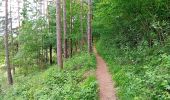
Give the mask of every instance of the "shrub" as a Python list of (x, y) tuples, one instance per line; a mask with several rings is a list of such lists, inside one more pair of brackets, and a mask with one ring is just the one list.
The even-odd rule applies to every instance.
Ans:
[[(47, 70), (43, 72), (37, 72), (30, 74), (26, 76), (17, 76), (17, 83), (14, 84), (14, 86), (7, 90), (7, 91), (2, 99), (11, 100), (57, 100), (87, 100), (91, 99), (93, 100), (97, 100), (98, 95), (97, 94), (98, 90), (96, 81), (95, 76), (89, 76), (86, 78), (82, 77), (84, 73), (89, 70), (93, 70), (96, 62), (95, 61), (95, 57), (89, 55), (85, 53), (81, 53), (80, 55), (77, 55), (65, 62), (64, 66), (64, 70), (59, 70), (56, 66), (52, 66)], [(80, 65), (81, 63), (81, 67), (76, 67)]]
[[(159, 48), (155, 47), (151, 48), (147, 48), (142, 46), (140, 46), (134, 50), (130, 48), (125, 48), (120, 50), (120, 49), (115, 46), (114, 40), (108, 42), (109, 38), (114, 38), (110, 36), (105, 36), (100, 39), (97, 45), (97, 48), (99, 52), (104, 58), (107, 62), (110, 70), (113, 75), (113, 78), (116, 82), (117, 90), (117, 94), (120, 100), (149, 100), (166, 100), (170, 99), (170, 71), (170, 57), (165, 51), (161, 52), (160, 52)], [(164, 48), (161, 49), (164, 50)]]

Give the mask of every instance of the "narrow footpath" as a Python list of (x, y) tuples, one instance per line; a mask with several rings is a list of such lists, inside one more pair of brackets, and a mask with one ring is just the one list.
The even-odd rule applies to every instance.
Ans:
[(109, 74), (106, 63), (105, 62), (99, 54), (97, 53), (96, 48), (94, 48), (95, 56), (96, 54), (97, 65), (97, 69), (96, 74), (99, 85), (99, 92), (100, 100), (116, 100), (116, 95), (114, 86), (111, 75)]

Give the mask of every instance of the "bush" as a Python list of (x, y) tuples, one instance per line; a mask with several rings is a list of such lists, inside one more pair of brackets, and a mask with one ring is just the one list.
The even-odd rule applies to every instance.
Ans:
[[(160, 52), (159, 48), (155, 47), (151, 48), (147, 48), (142, 46), (140, 46), (134, 50), (130, 48), (125, 48), (120, 50), (120, 49), (115, 46), (115, 44), (114, 40), (108, 42), (109, 38), (114, 38), (110, 36), (105, 36), (100, 39), (97, 45), (97, 48), (99, 52), (104, 58), (107, 62), (110, 70), (113, 75), (113, 78), (116, 82), (117, 90), (117, 94), (120, 100), (166, 100), (170, 99), (170, 71), (170, 56), (164, 51), (165, 52)], [(162, 50), (164, 50), (163, 47)]]
[[(98, 94), (97, 96), (98, 91), (97, 84), (95, 77), (96, 76), (89, 76), (86, 78), (83, 77), (83, 74), (87, 71), (95, 68), (95, 57), (84, 53), (81, 54), (76, 56), (71, 59), (68, 60), (64, 65), (64, 70), (60, 70), (54, 66), (50, 67), (49, 69), (44, 72), (36, 72), (25, 77), (23, 76), (18, 76), (16, 80), (17, 80), (17, 83), (7, 91), (4, 95), (3, 99), (10, 100), (37, 100), (85, 100), (89, 100), (89, 98), (93, 100), (97, 100)], [(80, 68), (76, 66), (82, 64)]]

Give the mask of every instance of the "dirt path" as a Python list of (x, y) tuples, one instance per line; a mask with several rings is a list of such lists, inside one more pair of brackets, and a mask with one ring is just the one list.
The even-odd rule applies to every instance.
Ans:
[(109, 73), (105, 62), (100, 56), (97, 52), (95, 48), (94, 47), (95, 56), (96, 54), (97, 65), (97, 69), (96, 73), (97, 79), (99, 83), (99, 87), (100, 91), (99, 90), (100, 95), (99, 93), (100, 97), (100, 100), (116, 100), (115, 90), (114, 88), (114, 84), (113, 84), (111, 75)]

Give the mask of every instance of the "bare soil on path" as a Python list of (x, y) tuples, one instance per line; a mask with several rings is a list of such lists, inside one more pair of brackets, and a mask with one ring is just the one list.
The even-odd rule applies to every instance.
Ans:
[(99, 84), (99, 92), (100, 100), (116, 100), (116, 94), (114, 86), (112, 79), (112, 76), (109, 74), (106, 63), (105, 62), (102, 58), (97, 52), (95, 48), (94, 47), (94, 52), (96, 56), (97, 64), (96, 76)]

